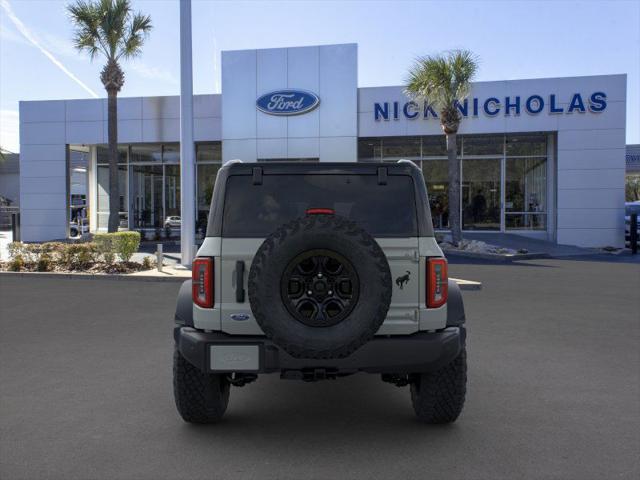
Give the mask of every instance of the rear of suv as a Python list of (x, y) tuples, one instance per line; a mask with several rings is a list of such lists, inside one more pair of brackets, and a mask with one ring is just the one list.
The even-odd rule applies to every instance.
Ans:
[(218, 173), (212, 199), (206, 237), (192, 265), (192, 279), (181, 286), (175, 317), (174, 390), (177, 409), (187, 423), (212, 423), (221, 419), (228, 405), (230, 386), (242, 386), (267, 373), (279, 373), (282, 378), (309, 381), (340, 377), (360, 372), (380, 374), (383, 381), (409, 387), (416, 416), (427, 423), (453, 423), (462, 410), (466, 389), (465, 315), (459, 287), (447, 277), (447, 262), (434, 237), (424, 179), (415, 164), (403, 161), (393, 164), (339, 163), (228, 163)]

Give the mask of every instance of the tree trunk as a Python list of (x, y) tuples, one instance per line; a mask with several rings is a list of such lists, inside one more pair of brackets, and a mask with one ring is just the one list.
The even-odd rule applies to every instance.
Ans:
[(112, 89), (108, 91), (108, 129), (109, 163), (109, 209), (108, 232), (117, 232), (119, 224), (119, 205), (120, 201), (118, 165), (117, 120), (117, 91)]
[(456, 247), (462, 238), (460, 208), (460, 163), (457, 156), (456, 133), (448, 133), (446, 136), (447, 146), (448, 168), (449, 196), (449, 221), (452, 238), (452, 242)]

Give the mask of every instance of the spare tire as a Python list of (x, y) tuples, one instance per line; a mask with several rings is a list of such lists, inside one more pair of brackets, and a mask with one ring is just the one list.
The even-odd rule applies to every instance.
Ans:
[(291, 355), (300, 358), (339, 358), (347, 356), (372, 338), (386, 317), (391, 300), (392, 288), (390, 269), (384, 253), (373, 237), (355, 223), (343, 217), (321, 214), (302, 217), (281, 226), (266, 239), (257, 251), (251, 266), (248, 285), (250, 304), (255, 318), (267, 337)]

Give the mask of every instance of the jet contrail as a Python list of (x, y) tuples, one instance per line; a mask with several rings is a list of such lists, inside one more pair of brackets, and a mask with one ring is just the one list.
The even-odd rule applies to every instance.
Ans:
[(9, 18), (18, 30), (30, 43), (44, 54), (49, 60), (66, 74), (70, 78), (95, 98), (100, 98), (98, 94), (97, 94), (71, 72), (52, 54), (38, 42), (29, 29), (14, 13), (8, 0), (0, 0), (0, 4), (7, 14)]

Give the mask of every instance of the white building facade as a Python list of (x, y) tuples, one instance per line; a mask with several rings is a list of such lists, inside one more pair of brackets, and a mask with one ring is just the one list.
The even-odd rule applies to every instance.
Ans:
[[(463, 117), (458, 146), (462, 170), (461, 205), (464, 230), (513, 233), (571, 245), (590, 246), (623, 246), (624, 209), (626, 74), (474, 83), (469, 99), (458, 106)], [(448, 219), (446, 152), (437, 114), (425, 102), (407, 98), (401, 86), (358, 88), (356, 44), (222, 52), (222, 95), (194, 95), (194, 137), (196, 144), (196, 194), (190, 207), (196, 210), (196, 231), (204, 231), (213, 182), (221, 164), (235, 158), (248, 162), (267, 160), (378, 162), (410, 159), (422, 168), (427, 183), (435, 228), (446, 230)], [(20, 103), (20, 184), (22, 239), (29, 242), (65, 238), (71, 213), (69, 167), (84, 155), (87, 166), (88, 215), (93, 232), (106, 227), (108, 214), (107, 121), (106, 99), (24, 102)], [(180, 215), (179, 97), (120, 98), (118, 110), (121, 227), (145, 231), (163, 229), (167, 217)]]

